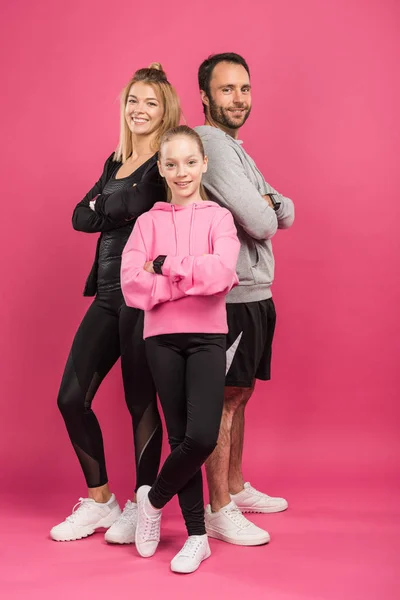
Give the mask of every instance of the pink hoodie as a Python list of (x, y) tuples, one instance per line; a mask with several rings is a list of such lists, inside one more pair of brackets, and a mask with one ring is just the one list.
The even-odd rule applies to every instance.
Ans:
[[(138, 218), (122, 255), (121, 276), (121, 286), (127, 305), (145, 310), (144, 338), (156, 335), (172, 333), (227, 333), (225, 296), (238, 282), (236, 274), (236, 264), (240, 247), (231, 213), (210, 200), (183, 206), (158, 201), (151, 210)], [(159, 255), (167, 255), (160, 275), (149, 273), (143, 268), (146, 261), (154, 260)]]

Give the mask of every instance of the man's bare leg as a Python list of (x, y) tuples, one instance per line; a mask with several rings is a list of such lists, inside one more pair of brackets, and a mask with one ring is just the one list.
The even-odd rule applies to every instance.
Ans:
[(231, 429), (230, 459), (229, 464), (228, 485), (230, 494), (236, 494), (244, 489), (244, 480), (242, 470), (242, 462), (244, 439), (245, 413), (245, 408), (254, 390), (255, 382), (254, 380), (251, 388), (242, 388), (242, 399), (240, 404), (237, 408), (233, 417)]
[[(243, 388), (226, 387), (223, 413), (217, 447), (206, 463), (206, 469), (210, 496), (211, 512), (206, 511), (205, 517), (208, 536), (230, 543), (249, 546), (261, 545), (268, 543), (270, 539), (269, 534), (255, 525), (241, 514), (240, 510), (232, 501), (229, 491), (229, 467), (231, 451), (231, 443), (232, 427), (237, 411), (241, 409), (244, 397)], [(220, 511), (226, 506), (226, 510)], [(241, 427), (239, 418), (239, 429)]]
[(245, 408), (254, 390), (255, 381), (251, 388), (244, 388), (242, 400), (233, 417), (231, 428), (231, 437), (229, 471), (228, 482), (230, 495), (234, 496), (233, 499), (242, 512), (252, 512), (269, 513), (280, 512), (287, 509), (288, 505), (287, 501), (283, 498), (270, 496), (263, 494), (251, 487), (244, 492), (244, 497), (241, 493), (244, 489), (244, 480), (242, 470), (242, 462), (244, 435), (245, 417)]
[(206, 463), (206, 470), (210, 499), (210, 503), (213, 511), (218, 511), (223, 507), (230, 503), (229, 476), (229, 469), (231, 449), (231, 436), (232, 426), (235, 414), (242, 401), (243, 389), (234, 387), (225, 387), (225, 393), (224, 406), (222, 416), (219, 436), (217, 446), (213, 453), (208, 459)]

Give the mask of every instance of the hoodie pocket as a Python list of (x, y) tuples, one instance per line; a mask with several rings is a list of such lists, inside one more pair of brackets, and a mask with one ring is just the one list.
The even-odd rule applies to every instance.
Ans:
[(255, 284), (262, 284), (271, 285), (274, 277), (274, 259), (271, 246), (258, 244), (253, 239), (252, 243), (254, 249), (252, 253), (252, 263), (251, 270), (253, 278)]

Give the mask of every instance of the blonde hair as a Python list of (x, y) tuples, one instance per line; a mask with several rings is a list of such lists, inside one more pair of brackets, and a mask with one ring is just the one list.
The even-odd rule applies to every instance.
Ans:
[[(159, 154), (161, 155), (162, 146), (176, 137), (187, 137), (196, 143), (199, 151), (203, 159), (205, 158), (205, 152), (203, 144), (201, 139), (197, 132), (191, 128), (186, 125), (179, 125), (170, 129), (163, 134), (160, 140), (159, 147)], [(208, 200), (208, 198), (204, 187), (201, 182), (199, 191), (202, 200)], [(172, 197), (170, 188), (168, 187), (167, 193), (168, 195), (167, 199), (170, 203)]]
[(124, 163), (132, 153), (132, 135), (126, 121), (125, 114), (126, 105), (130, 89), (133, 84), (138, 82), (142, 82), (151, 86), (155, 91), (159, 97), (162, 103), (164, 111), (163, 119), (152, 145), (152, 149), (157, 152), (159, 148), (161, 138), (166, 131), (179, 125), (181, 115), (181, 111), (179, 98), (175, 89), (169, 82), (165, 73), (160, 63), (153, 63), (147, 68), (143, 68), (136, 71), (131, 79), (122, 91), (120, 99), (120, 136), (118, 145), (114, 154), (114, 160)]

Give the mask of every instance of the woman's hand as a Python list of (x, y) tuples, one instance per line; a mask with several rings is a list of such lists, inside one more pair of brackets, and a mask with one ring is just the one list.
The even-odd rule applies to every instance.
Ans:
[(147, 261), (144, 265), (144, 270), (150, 273), (154, 274), (153, 261)]

